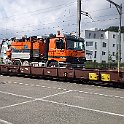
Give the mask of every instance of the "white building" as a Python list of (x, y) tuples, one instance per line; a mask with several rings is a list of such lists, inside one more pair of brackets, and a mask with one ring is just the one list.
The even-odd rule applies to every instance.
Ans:
[(8, 49), (9, 51), (9, 45), (10, 47), (11, 41), (9, 40), (3, 40), (1, 45), (0, 54), (1, 61), (4, 63), (6, 63), (7, 56), (6, 53)]
[[(85, 43), (86, 55), (86, 59), (90, 61), (94, 61), (99, 63), (104, 62), (113, 61), (113, 62), (117, 60), (117, 50), (118, 44), (117, 46), (118, 42), (118, 34), (117, 32), (113, 32), (107, 31), (106, 32), (97, 30), (96, 29), (94, 30), (85, 30), (84, 34), (85, 38)], [(123, 49), (124, 43), (124, 33), (122, 33), (121, 44), (121, 54), (122, 52), (121, 58), (122, 56), (121, 62), (124, 62), (124, 47)]]

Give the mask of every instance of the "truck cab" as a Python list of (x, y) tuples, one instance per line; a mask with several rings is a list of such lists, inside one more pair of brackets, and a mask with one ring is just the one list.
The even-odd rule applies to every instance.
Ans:
[(84, 39), (82, 38), (77, 38), (76, 36), (66, 35), (61, 35), (59, 34), (53, 37), (49, 38), (49, 44), (48, 48), (49, 46), (48, 55), (48, 66), (54, 66), (54, 67), (66, 65), (66, 66), (69, 65), (73, 65), (73, 67), (80, 67), (84, 66), (84, 62), (86, 61), (85, 54)]

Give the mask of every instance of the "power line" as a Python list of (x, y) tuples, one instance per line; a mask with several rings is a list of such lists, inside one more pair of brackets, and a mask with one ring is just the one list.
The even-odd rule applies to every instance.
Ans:
[[(104, 11), (109, 9), (111, 8), (104, 8), (102, 9), (101, 9), (90, 11), (90, 13), (98, 12), (99, 11)], [(110, 7), (113, 8), (115, 7)]]
[[(114, 15), (105, 15), (103, 16), (97, 16), (97, 18), (100, 17), (112, 16), (116, 16)], [(67, 16), (63, 15), (67, 18), (71, 17), (75, 17), (76, 15)], [(56, 17), (56, 20), (59, 19), (64, 22), (65, 20), (60, 18), (59, 16), (57, 19)], [(53, 24), (51, 23), (44, 23), (43, 25), (49, 24)], [(25, 25), (21, 25), (22, 26), (27, 26), (27, 24)], [(46, 20), (50, 18), (44, 18)], [(20, 27), (20, 25), (19, 26), (13, 26), (16, 27)], [(88, 18), (83, 18), (86, 19)], [(123, 12), (122, 14), (124, 14)], [(116, 13), (116, 15), (117, 15), (117, 14)], [(93, 16), (93, 18), (94, 18), (94, 17)], [(42, 19), (42, 21), (43, 21), (43, 20)], [(94, 20), (94, 22), (95, 22), (95, 21)], [(54, 23), (55, 23), (55, 22), (54, 21)]]
[[(96, 18), (107, 17), (108, 16), (118, 16), (118, 14), (114, 14), (114, 15), (113, 14), (109, 14), (109, 15), (98, 16), (94, 17), (96, 16), (92, 17), (93, 19)], [(88, 19), (86, 18), (85, 18), (83, 19)], [(122, 15), (124, 14), (123, 12)]]
[[(43, 9), (40, 9), (33, 11), (26, 12), (22, 14), (18, 15), (14, 15), (7, 17), (3, 18), (6, 19), (4, 18), (8, 19), (13, 17), (17, 17), (22, 16), (29, 14), (33, 14), (37, 15), (38, 14), (42, 14), (38, 12), (44, 11), (43, 14), (44, 13), (49, 11), (53, 11), (57, 10), (55, 9), (62, 6), (65, 7), (71, 6), (74, 2), (75, 4), (75, 1), (72, 2), (70, 2), (63, 4), (61, 4), (56, 6)], [(103, 8), (105, 9), (94, 10), (89, 13), (105, 10), (109, 9), (111, 8)], [(4, 19), (2, 18), (0, 18), (0, 19)], [(47, 10), (45, 11), (43, 10)], [(51, 10), (51, 9), (52, 9), (53, 10)]]
[[(110, 9), (111, 8), (99, 9), (99, 10), (96, 10), (91, 12), (101, 11), (100, 10), (106, 10), (106, 9)], [(10, 16), (10, 18), (13, 17), (13, 16)], [(31, 13), (29, 12), (29, 13), (25, 13), (28, 14)], [(41, 13), (37, 13), (37, 14), (41, 14)], [(25, 19), (25, 18), (21, 18), (21, 19)], [(71, 2), (71, 3), (74, 3), (74, 2)], [(39, 10), (36, 10), (35, 12)], [(17, 16), (20, 16), (20, 15), (17, 15)], [(63, 5), (65, 5), (64, 3)], [(66, 5), (67, 7), (68, 5)], [(57, 5), (60, 6), (60, 5)], [(22, 15), (23, 16), (24, 14)], [(26, 17), (28, 17), (26, 16)], [(62, 5), (61, 6), (62, 6)], [(42, 9), (43, 10), (43, 9)], [(35, 14), (36, 15), (36, 14)], [(15, 15), (14, 16), (15, 16)], [(29, 16), (30, 16), (30, 15)], [(9, 18), (9, 17), (8, 17)]]
[[(62, 4), (56, 6), (50, 7), (43, 9), (38, 9), (33, 11), (29, 11), (19, 15), (13, 15), (5, 18), (13, 18), (11, 17), (19, 16), (23, 15), (37, 12), (47, 10), (52, 11), (49, 9), (55, 9), (62, 6), (65, 7), (72, 6), (70, 5), (76, 3), (76, 1), (71, 1), (73, 2), (70, 2)], [(83, 2), (87, 2), (89, 0), (84, 0), (86, 1), (81, 1)]]
[[(28, 31), (30, 32), (34, 31), (33, 32), (38, 30), (42, 30), (43, 29), (39, 29), (35, 28), (35, 29)], [(98, 21), (93, 21), (96, 22), (106, 21), (108, 20), (96, 20)], [(111, 19), (108, 19), (109, 22), (109, 20), (113, 20), (112, 21), (117, 19), (119, 18), (115, 18)], [(48, 28), (50, 29), (53, 27), (48, 27), (46, 28), (44, 28), (44, 30)], [(74, 25), (73, 26), (77, 24), (70, 24), (70, 26)], [(26, 32), (29, 33), (27, 31), (19, 31), (22, 32)], [(85, 22), (88, 23), (94, 23), (92, 22)], [(58, 26), (54, 27), (54, 28), (58, 28), (56, 27)], [(69, 21), (71, 21), (70, 19)], [(67, 27), (67, 26), (66, 25), (66, 27)]]
[[(46, 26), (50, 24), (59, 23), (65, 23), (73, 21), (71, 19), (69, 20), (68, 20), (64, 21), (66, 20), (62, 21), (64, 20), (56, 22), (42, 23), (39, 25), (40, 24), (36, 25), (22, 25), (21, 29), (22, 28), (26, 28), (33, 27), (42, 26)], [(111, 21), (119, 19), (117, 18), (110, 18), (110, 19), (96, 20), (88, 22), (84, 22), (87, 23), (93, 23), (107, 21)], [(8, 29), (4, 28), (3, 29), (7, 30), (11, 30), (13, 28), (6, 28)], [(18, 26), (14, 26), (14, 28), (16, 28), (20, 27), (20, 25)], [(73, 16), (75, 16), (74, 14)], [(70, 17), (71, 17), (71, 16), (70, 15)], [(123, 16), (123, 18), (124, 18), (124, 17)], [(51, 25), (51, 27), (52, 27), (52, 26)], [(54, 27), (54, 26), (53, 25), (53, 27)]]
[[(69, 20), (65, 20), (67, 21), (63, 20), (56, 22), (43, 23), (42, 23), (39, 25), (40, 24), (36, 25), (24, 25), (20, 28), (26, 28), (33, 27), (42, 26), (46, 26), (50, 24), (59, 23), (63, 23), (72, 22), (72, 20), (70, 18)], [(8, 29), (4, 28), (3, 29), (7, 30), (11, 30), (12, 28), (6, 28)], [(15, 26), (14, 28), (17, 28), (21, 26)], [(51, 25), (51, 27), (52, 27), (52, 26)]]
[[(70, 20), (64, 20), (64, 22), (63, 21), (56, 21), (56, 22), (44, 23), (45, 24), (41, 23), (41, 26), (47, 26), (48, 24), (54, 24), (54, 23), (58, 23), (59, 24), (59, 23), (67, 23), (67, 22), (71, 22), (72, 20), (70, 19)], [(91, 22), (85, 22), (85, 23), (96, 23), (96, 22), (111, 21), (111, 20), (116, 20), (117, 18), (114, 19), (108, 19), (108, 20), (105, 20), (105, 19), (104, 20), (96, 20)], [(91, 12), (97, 12), (98, 11), (106, 10), (107, 8), (104, 9), (96, 10)], [(31, 25), (29, 26), (27, 25), (25, 27), (22, 27), (22, 28), (28, 28), (31, 27)], [(38, 25), (32, 25), (32, 27), (40, 26), (39, 24)], [(99, 17), (105, 17), (105, 16), (109, 16), (109, 15), (99, 16)], [(19, 26), (13, 26), (13, 28), (20, 27), (20, 25)], [(57, 20), (62, 18), (59, 17), (59, 18), (56, 18)], [(7, 29), (6, 27), (5, 30), (11, 30), (11, 29)], [(70, 24), (70, 25), (75, 25), (75, 24)], [(39, 30), (35, 28), (36, 30)], [(47, 20), (48, 18), (46, 18)], [(75, 16), (75, 15), (72, 15)], [(69, 5), (68, 5), (69, 6)], [(108, 8), (109, 9), (109, 8)], [(28, 14), (28, 13), (27, 13)], [(39, 13), (38, 14), (39, 14)], [(40, 13), (41, 14), (41, 13)], [(36, 15), (36, 14), (35, 14)], [(70, 16), (71, 17), (71, 16)], [(11, 18), (11, 17), (10, 17)], [(67, 17), (66, 17), (67, 18)], [(43, 20), (42, 20), (43, 21)], [(34, 29), (33, 30), (34, 30)]]
[[(115, 18), (113, 18), (101, 20), (97, 20), (90, 22), (84, 22), (87, 23), (91, 23), (102, 22), (107, 21), (111, 21), (119, 19), (119, 17)], [(124, 18), (123, 16), (122, 18)]]
[[(55, 6), (43, 9), (38, 9), (34, 11), (29, 11), (19, 15), (13, 15), (5, 18), (9, 19), (7, 18), (9, 18), (21, 16), (29, 14), (36, 14), (37, 13), (38, 14), (38, 12), (41, 12), (43, 11), (43, 13), (50, 11), (51, 13), (51, 11), (55, 11), (58, 7), (62, 7), (63, 6), (64, 7), (73, 6), (71, 5), (75, 3), (75, 1), (71, 2), (70, 2), (62, 4)], [(0, 19), (4, 19), (2, 18), (0, 18)], [(62, 8), (60, 8), (60, 9), (61, 9)], [(40, 14), (42, 13), (39, 13)]]
[[(97, 20), (90, 22), (84, 22), (87, 23), (97, 22), (100, 21), (98, 22), (103, 21), (107, 19), (105, 19), (103, 20)], [(42, 25), (46, 25), (55, 23), (57, 22), (52, 22), (48, 23), (42, 23)], [(27, 24), (25, 25), (21, 25), (21, 26), (26, 27), (29, 27)], [(106, 15), (102, 16), (97, 16), (100, 17), (111, 16), (109, 15)], [(57, 23), (62, 22), (67, 22), (64, 20), (62, 20)], [(19, 27), (20, 27), (20, 24), (19, 26), (14, 26), (14, 28)], [(72, 16), (68, 16), (68, 17), (72, 17), (76, 15), (70, 15)], [(62, 19), (60, 17), (56, 19)], [(32, 25), (32, 27), (34, 26), (38, 26), (36, 25)], [(112, 20), (114, 19), (110, 19), (108, 20)], [(84, 19), (86, 19), (85, 17)], [(124, 13), (123, 12), (123, 14), (124, 14)], [(116, 19), (116, 18), (115, 17), (115, 19)], [(70, 21), (71, 21), (71, 20), (70, 19)], [(30, 26), (31, 26), (31, 25), (30, 24)], [(3, 27), (2, 26), (2, 28), (3, 28)]]
[[(38, 22), (40, 22), (41, 23), (44, 25), (53, 24), (51, 23), (56, 23), (58, 21), (54, 22), (43, 23), (41, 22), (45, 22), (42, 20)], [(59, 17), (55, 19), (59, 20), (57, 19), (61, 20), (58, 22), (66, 22), (67, 20), (62, 19)], [(20, 27), (22, 26), (25, 27), (23, 26), (27, 27), (31, 24), (28, 25), (27, 23), (26, 25), (23, 25), (13, 26), (11, 26), (15, 28), (16, 27)], [(70, 16), (66, 16), (66, 18), (74, 17), (76, 15), (72, 15)], [(44, 19), (47, 20), (49, 18)], [(32, 26), (36, 26), (38, 25), (34, 25)]]

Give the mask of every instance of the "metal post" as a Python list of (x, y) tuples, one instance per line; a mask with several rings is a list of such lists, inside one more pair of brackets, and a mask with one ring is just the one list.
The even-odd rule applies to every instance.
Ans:
[(118, 74), (120, 72), (120, 68), (121, 58), (121, 25), (122, 11), (122, 3), (119, 8), (120, 9), (119, 11), (118, 9), (120, 22), (119, 27), (119, 36), (118, 49)]
[(80, 37), (81, 31), (80, 32), (81, 26), (81, 14), (82, 14), (88, 17), (93, 20), (91, 16), (90, 16), (88, 12), (81, 11), (81, 0), (77, 0), (77, 36)]
[(119, 27), (119, 35), (118, 48), (118, 79), (120, 76), (120, 70), (121, 56), (121, 26), (122, 12), (122, 5), (123, 4), (119, 5), (114, 2), (110, 0), (106, 0), (109, 2), (111, 2), (109, 3), (115, 5), (116, 8), (119, 14), (119, 18), (120, 22)]
[(77, 0), (77, 36), (80, 37), (80, 29), (81, 17), (81, 0)]

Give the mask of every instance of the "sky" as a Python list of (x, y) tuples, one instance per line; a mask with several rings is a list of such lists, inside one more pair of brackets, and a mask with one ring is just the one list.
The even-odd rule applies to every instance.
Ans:
[[(74, 33), (76, 32), (77, 8), (77, 0), (0, 0), (0, 39), (6, 38), (17, 37), (21, 37), (25, 35), (29, 36), (36, 35), (47, 35), (51, 33), (55, 33), (59, 30), (63, 33)], [(95, 29), (93, 28), (103, 29), (107, 28), (111, 26), (118, 26), (119, 24), (119, 16), (116, 7), (112, 4), (110, 8), (110, 3), (105, 0), (82, 0), (82, 4), (81, 5), (82, 11), (87, 12), (88, 12), (92, 19), (87, 17), (84, 15), (81, 16), (81, 31), (88, 29)], [(124, 9), (124, 0), (114, 0), (112, 1), (118, 4), (122, 4), (122, 5)], [(122, 25), (124, 25), (124, 10), (123, 8), (122, 21)]]

